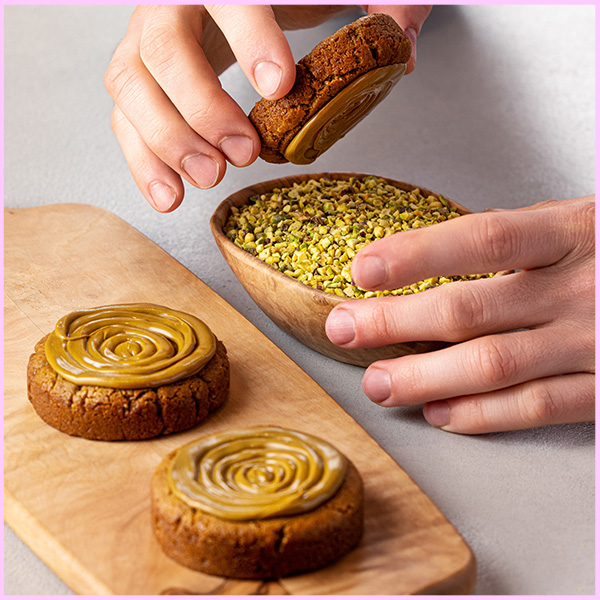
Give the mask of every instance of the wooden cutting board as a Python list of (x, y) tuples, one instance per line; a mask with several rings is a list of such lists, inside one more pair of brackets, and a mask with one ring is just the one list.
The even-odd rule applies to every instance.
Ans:
[[(102, 209), (86, 205), (66, 204), (5, 211), (5, 520), (28, 545), (78, 594), (277, 594), (326, 595), (339, 594), (384, 595), (470, 593), (475, 583), (475, 559), (469, 547), (440, 511), (388, 454), (318, 385), (246, 319), (184, 267), (121, 219)], [(234, 427), (264, 424), (287, 426), (322, 436), (334, 444), (356, 464), (364, 480), (366, 499), (365, 536), (360, 546), (332, 567), (271, 582), (228, 580), (198, 573), (178, 565), (163, 554), (152, 534), (149, 507), (149, 480), (159, 461), (171, 450), (203, 434)], [(199, 428), (176, 435), (142, 442), (100, 442), (67, 436), (42, 422), (29, 404), (26, 391), (26, 363), (35, 343), (53, 328), (58, 318), (75, 309), (124, 302), (153, 302), (192, 313), (205, 320), (227, 347), (231, 364), (231, 393), (226, 407)]]

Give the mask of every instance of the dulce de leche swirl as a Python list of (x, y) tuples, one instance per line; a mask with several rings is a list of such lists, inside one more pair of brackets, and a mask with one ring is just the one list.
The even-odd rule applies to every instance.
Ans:
[(294, 164), (310, 164), (347, 133), (387, 96), (395, 84), (399, 81), (406, 71), (406, 63), (397, 63), (374, 69), (360, 76), (345, 87), (324, 106), (303, 126), (289, 143), (284, 152), (285, 159)]
[(209, 514), (228, 520), (249, 520), (298, 514), (312, 510), (332, 497), (343, 483), (348, 467), (346, 458), (327, 442), (307, 434), (277, 427), (255, 427), (246, 429), (226, 431), (205, 437), (183, 446), (175, 453), (168, 471), (169, 485), (173, 493), (187, 504)]
[(79, 385), (94, 385), (127, 389), (162, 386), (195, 374), (212, 358), (216, 349), (216, 339), (208, 327), (199, 319), (189, 314), (154, 304), (118, 304), (71, 312), (58, 321), (54, 331), (48, 336), (45, 346), (46, 358), (54, 370), (65, 379)]

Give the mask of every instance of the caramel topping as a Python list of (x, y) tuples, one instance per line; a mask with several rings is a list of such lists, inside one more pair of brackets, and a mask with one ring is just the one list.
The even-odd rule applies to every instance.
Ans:
[(208, 327), (199, 319), (189, 314), (153, 304), (122, 304), (98, 307), (69, 313), (57, 322), (54, 332), (48, 336), (45, 346), (46, 358), (54, 370), (65, 379), (79, 385), (93, 385), (129, 389), (165, 385), (197, 373), (214, 355), (216, 348), (216, 339)]
[(346, 86), (336, 95), (305, 124), (287, 146), (283, 156), (293, 164), (310, 164), (355, 126), (359, 122), (380, 102), (384, 99), (406, 71), (406, 64), (400, 63), (374, 69), (364, 74)]
[(256, 427), (247, 429), (227, 431), (204, 437), (180, 448), (175, 454), (168, 470), (169, 486), (172, 492), (185, 503), (206, 513), (228, 520), (249, 520), (298, 514), (310, 511), (331, 498), (343, 483), (347, 470), (347, 461), (332, 445), (318, 438), (302, 433), (277, 427)]

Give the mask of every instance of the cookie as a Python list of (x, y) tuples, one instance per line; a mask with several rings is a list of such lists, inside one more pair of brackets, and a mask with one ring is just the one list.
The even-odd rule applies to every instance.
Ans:
[(275, 578), (319, 568), (338, 560), (359, 544), (363, 529), (363, 487), (361, 477), (352, 463), (324, 440), (300, 432), (278, 427), (256, 427), (222, 432), (193, 441), (169, 454), (156, 469), (151, 485), (152, 520), (154, 532), (163, 550), (170, 558), (187, 567), (213, 575), (246, 579)]
[(70, 313), (58, 322), (55, 331), (41, 339), (36, 345), (27, 365), (28, 397), (38, 415), (49, 425), (67, 434), (97, 440), (139, 440), (186, 430), (203, 422), (227, 400), (229, 389), (229, 363), (225, 347), (203, 323), (191, 315), (156, 305), (144, 304), (107, 306)]
[(261, 137), (261, 158), (267, 162), (307, 164), (313, 161), (346, 133), (386, 96), (405, 71), (411, 52), (411, 42), (390, 15), (376, 13), (364, 17), (342, 28), (319, 44), (296, 65), (296, 79), (293, 88), (285, 97), (273, 101), (260, 99), (248, 116)]

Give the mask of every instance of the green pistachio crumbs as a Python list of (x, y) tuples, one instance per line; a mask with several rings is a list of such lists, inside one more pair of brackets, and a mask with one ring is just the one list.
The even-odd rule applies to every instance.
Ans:
[(413, 294), (445, 283), (493, 276), (489, 274), (430, 278), (398, 289), (374, 292), (361, 289), (353, 283), (350, 268), (351, 262), (357, 252), (368, 243), (398, 232), (424, 227), (461, 216), (443, 197), (423, 196), (419, 189), (406, 192), (375, 176), (368, 176), (361, 179), (353, 178), (347, 180), (311, 179), (288, 188), (277, 188), (267, 194), (251, 196), (247, 204), (240, 207), (233, 207), (224, 228), (225, 235), (238, 246), (283, 273), (314, 288), (349, 298), (364, 298)]

